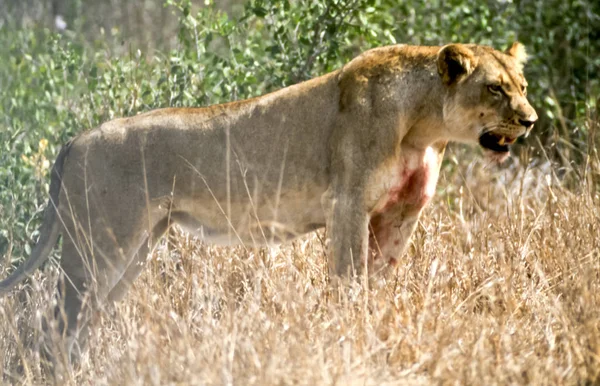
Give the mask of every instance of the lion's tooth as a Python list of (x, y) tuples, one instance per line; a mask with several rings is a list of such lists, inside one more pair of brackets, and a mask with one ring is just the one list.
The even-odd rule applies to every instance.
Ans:
[(516, 138), (509, 138), (511, 139), (507, 139), (506, 142), (506, 143), (510, 145), (511, 144), (513, 144), (516, 140)]
[(501, 144), (501, 146), (505, 144), (505, 141), (506, 137), (504, 136), (502, 136), (499, 141), (500, 142), (498, 142), (500, 146)]

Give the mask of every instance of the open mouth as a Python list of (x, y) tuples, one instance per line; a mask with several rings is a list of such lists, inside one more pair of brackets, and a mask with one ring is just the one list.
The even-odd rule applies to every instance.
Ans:
[(479, 138), (479, 142), (481, 146), (492, 151), (500, 153), (509, 153), (509, 145), (513, 144), (517, 139), (503, 135), (496, 134), (489, 132), (482, 134)]

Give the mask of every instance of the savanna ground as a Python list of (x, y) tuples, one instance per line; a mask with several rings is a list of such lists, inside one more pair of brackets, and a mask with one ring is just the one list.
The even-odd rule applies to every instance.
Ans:
[[(225, 248), (201, 244), (185, 234), (176, 233), (156, 249), (147, 268), (123, 302), (114, 309), (103, 311), (79, 370), (58, 372), (59, 380), (75, 384), (429, 384), (595, 384), (600, 372), (600, 234), (598, 198), (590, 195), (583, 185), (578, 194), (560, 187), (547, 164), (520, 164), (514, 159), (502, 168), (489, 165), (472, 152), (452, 151), (449, 158), (460, 157), (462, 166), (443, 172), (437, 198), (422, 218), (410, 249), (394, 274), (367, 289), (357, 284), (347, 289), (345, 296), (333, 297), (329, 290), (322, 233), (313, 234), (279, 248)], [(44, 378), (37, 355), (21, 346), (23, 338), (35, 341), (42, 311), (49, 312), (55, 268), (49, 268), (35, 277), (22, 294), (1, 301), (0, 345), (6, 383), (37, 383)], [(16, 372), (19, 363), (26, 363), (23, 376)]]
[[(331, 293), (326, 270), (325, 235), (322, 231), (276, 248), (239, 247), (227, 248), (203, 244), (176, 230), (155, 249), (144, 272), (120, 304), (102, 310), (79, 367), (58, 366), (54, 375), (43, 370), (37, 350), (42, 315), (52, 311), (58, 263), (52, 262), (11, 295), (0, 300), (0, 363), (3, 383), (12, 384), (328, 384), (479, 384), (598, 384), (600, 380), (600, 198), (598, 194), (600, 162), (596, 150), (598, 80), (588, 73), (582, 94), (569, 94), (534, 64), (550, 61), (533, 49), (533, 72), (528, 76), (537, 110), (545, 117), (529, 139), (518, 145), (512, 158), (500, 167), (487, 162), (476, 147), (451, 146), (447, 153), (436, 196), (423, 215), (409, 249), (394, 273), (372, 281), (369, 287), (356, 283), (338, 294)], [(5, 277), (30, 247), (47, 192), (47, 170), (62, 142), (71, 135), (115, 116), (129, 115), (160, 106), (200, 105), (259, 94), (326, 71), (343, 63), (357, 40), (364, 46), (416, 39), (385, 28), (395, 8), (373, 13), (393, 3), (382, 0), (355, 4), (356, 19), (347, 19), (343, 7), (328, 15), (328, 6), (306, 9), (292, 3), (283, 17), (276, 1), (250, 2), (242, 27), (204, 8), (195, 16), (180, 3), (177, 9), (185, 16), (172, 26), (177, 32), (177, 50), (154, 57), (121, 45), (123, 37), (107, 26), (94, 42), (81, 43), (69, 30), (59, 36), (45, 29), (32, 32), (18, 23), (0, 24), (0, 184), (0, 253), (3, 257), (0, 277)], [(485, 34), (485, 26), (464, 32), (475, 39), (501, 45), (512, 37)], [(422, 43), (456, 39), (434, 31)], [(464, 10), (445, 18), (469, 25)], [(306, 28), (307, 41), (292, 39), (303, 34), (297, 28)], [(403, 21), (418, 29), (424, 21)], [(571, 96), (579, 102), (561, 104)], [(415, 1), (415, 9), (430, 4)], [(559, 15), (571, 22), (565, 10)], [(531, 34), (533, 47), (539, 35)], [(321, 25), (323, 34), (313, 33)]]

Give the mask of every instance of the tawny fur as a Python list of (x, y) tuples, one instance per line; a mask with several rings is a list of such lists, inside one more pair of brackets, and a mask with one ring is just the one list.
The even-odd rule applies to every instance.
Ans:
[(434, 192), (447, 141), (477, 142), (484, 133), (492, 133), (494, 138), (513, 139), (525, 133), (537, 116), (525, 97), (525, 80), (521, 71), (524, 51), (518, 44), (504, 53), (480, 45), (455, 45), (428, 47), (398, 45), (373, 49), (362, 54), (337, 71), (258, 98), (203, 108), (167, 108), (109, 122), (78, 136), (63, 148), (53, 170), (51, 195), (38, 243), (28, 261), (0, 285), (0, 292), (7, 292), (44, 261), (60, 233), (64, 239), (60, 265), (64, 273), (64, 319), (60, 318), (59, 328), (84, 341), (88, 313), (82, 313), (82, 294), (91, 294), (90, 304), (119, 300), (139, 273), (153, 245), (174, 222), (211, 242), (261, 244), (285, 241), (327, 225), (330, 242), (329, 258), (331, 273), (341, 276), (395, 264), (401, 257), (422, 210)]

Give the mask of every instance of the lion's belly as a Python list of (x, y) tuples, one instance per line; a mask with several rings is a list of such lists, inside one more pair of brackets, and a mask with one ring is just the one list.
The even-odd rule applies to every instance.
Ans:
[(325, 189), (315, 186), (312, 190), (298, 191), (283, 191), (278, 195), (273, 196), (269, 195), (260, 201), (257, 197), (248, 200), (247, 196), (232, 197), (230, 206), (226, 204), (227, 200), (204, 200), (203, 203), (193, 199), (176, 200), (175, 207), (180, 211), (186, 213), (187, 217), (185, 223), (180, 223), (186, 230), (198, 236), (208, 242), (221, 245), (252, 244), (258, 245), (275, 244), (294, 239), (307, 233), (325, 226), (325, 220), (320, 199)]

